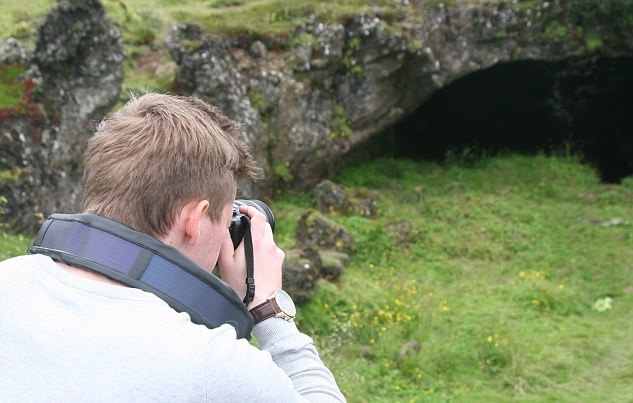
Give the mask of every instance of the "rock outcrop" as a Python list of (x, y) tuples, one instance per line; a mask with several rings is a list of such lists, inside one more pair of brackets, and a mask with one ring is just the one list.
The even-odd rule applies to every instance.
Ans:
[[(294, 37), (304, 38), (304, 44), (285, 51), (265, 51), (262, 43), (214, 37), (190, 26), (178, 28), (167, 43), (180, 66), (178, 81), (180, 91), (202, 96), (226, 106), (233, 118), (242, 119), (250, 130), (250, 143), (270, 175), (261, 190), (280, 189), (307, 190), (336, 170), (342, 160), (352, 155), (370, 140), (411, 113), (439, 89), (468, 74), (505, 62), (580, 60), (604, 56), (616, 57), (633, 55), (633, 35), (605, 18), (588, 22), (585, 11), (572, 15), (563, 2), (535, 2), (531, 5), (520, 5), (515, 1), (479, 3), (457, 1), (457, 5), (449, 7), (437, 2), (419, 2), (416, 6), (403, 1), (400, 12), (390, 16), (362, 15), (337, 24), (325, 24), (312, 20), (297, 28)], [(183, 39), (182, 31), (194, 34)], [(600, 38), (618, 38), (609, 41)]]
[(60, 0), (57, 7), (50, 10), (38, 30), (38, 38), (34, 54), (29, 58), (13, 44), (10, 53), (3, 60), (5, 65), (23, 66), (26, 70), (21, 77), (24, 93), (21, 104), (14, 108), (4, 109), (0, 123), (0, 170), (13, 173), (10, 180), (0, 181), (1, 193), (6, 199), (0, 212), (4, 221), (24, 230), (34, 230), (41, 218), (53, 212), (73, 212), (79, 209), (82, 189), (81, 184), (83, 153), (86, 141), (99, 120), (109, 111), (118, 99), (123, 77), (123, 51), (119, 33), (111, 27), (101, 3), (96, 0)]
[(286, 250), (286, 257), (283, 268), (284, 278), (284, 289), (288, 290), (298, 302), (307, 299), (312, 291), (316, 290), (319, 279), (335, 280), (342, 274), (353, 254), (355, 241), (354, 237), (342, 227), (330, 220), (322, 214), (314, 210), (307, 210), (299, 219), (295, 235), (296, 243), (293, 247)]
[[(239, 198), (264, 198), (282, 190), (310, 190), (384, 131), (411, 114), (435, 92), (462, 77), (502, 63), (529, 61), (570, 61), (567, 66), (600, 57), (633, 57), (633, 34), (629, 26), (633, 5), (628, 0), (567, 2), (561, 0), (525, 2), (514, 0), (487, 2), (457, 1), (449, 3), (399, 1), (391, 13), (370, 15), (363, 14), (327, 24), (310, 17), (292, 32), (293, 42), (275, 37), (251, 37), (246, 34), (214, 36), (191, 24), (177, 25), (165, 44), (179, 68), (174, 88), (181, 94), (196, 95), (222, 108), (227, 115), (245, 126), (245, 137), (267, 178), (256, 186), (239, 187)], [(0, 110), (0, 170), (7, 178), (1, 180), (0, 215), (5, 220), (33, 229), (36, 217), (58, 211), (76, 211), (81, 193), (81, 153), (94, 125), (116, 102), (122, 79), (122, 50), (119, 35), (109, 24), (99, 1), (58, 0), (58, 8), (52, 9), (39, 29), (37, 50), (31, 56), (9, 40), (2, 43), (2, 64), (23, 66), (24, 95), (20, 107)]]

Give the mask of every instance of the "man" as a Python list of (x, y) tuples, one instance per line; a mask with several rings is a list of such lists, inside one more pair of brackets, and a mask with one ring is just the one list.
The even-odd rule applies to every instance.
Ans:
[[(39, 254), (17, 257), (0, 263), (0, 402), (144, 402), (238, 402), (345, 401), (331, 373), (322, 363), (310, 338), (298, 331), (291, 315), (277, 315), (256, 323), (251, 331), (260, 349), (236, 337), (236, 330), (228, 323), (212, 329), (192, 322), (189, 315), (175, 311), (157, 295), (126, 285), (112, 277)], [(155, 94), (147, 94), (132, 100), (110, 118), (103, 121), (88, 144), (85, 162), (83, 212), (116, 221), (155, 238), (210, 272), (217, 266), (223, 279), (242, 300), (247, 295), (244, 241), (235, 250), (229, 232), (238, 180), (255, 180), (258, 172), (245, 144), (239, 138), (238, 127), (215, 108), (198, 99)], [(255, 293), (248, 309), (271, 305), (269, 300), (281, 287), (284, 253), (275, 245), (270, 224), (257, 208), (241, 206), (240, 212), (250, 217), (254, 266)]]

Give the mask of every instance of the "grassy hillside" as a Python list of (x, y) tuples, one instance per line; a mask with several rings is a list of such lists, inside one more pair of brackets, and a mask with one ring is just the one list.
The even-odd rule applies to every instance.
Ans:
[[(314, 38), (294, 35), (296, 27), (312, 16), (321, 23), (340, 22), (358, 14), (377, 15), (388, 25), (386, 31), (394, 34), (398, 32), (408, 36), (415, 21), (407, 17), (415, 6), (423, 4), (431, 8), (450, 7), (477, 2), (473, 0), (452, 1), (428, 0), (348, 0), (344, 1), (322, 0), (150, 0), (102, 0), (110, 21), (121, 31), (126, 52), (124, 81), (121, 102), (126, 100), (130, 92), (153, 90), (163, 92), (171, 91), (177, 68), (165, 50), (163, 42), (176, 22), (195, 23), (211, 33), (244, 35), (263, 40), (273, 49), (297, 46), (302, 43), (310, 43)], [(511, 2), (516, 10), (524, 10), (536, 21), (544, 20), (544, 31), (538, 36), (545, 42), (583, 42), (587, 49), (598, 51), (604, 44), (626, 42), (633, 25), (633, 3), (629, 0), (611, 0), (607, 2), (596, 0), (556, 1), (516, 0)], [(26, 2), (17, 2), (13, 0), (0, 0), (0, 20), (1, 38), (12, 37), (31, 47), (35, 40), (35, 29), (49, 8), (57, 5), (56, 0), (34, 0)], [(12, 82), (0, 82), (0, 106), (14, 106), (19, 100)], [(509, 2), (498, 0), (499, 4)], [(500, 35), (508, 35), (504, 30)], [(0, 71), (0, 77), (6, 72)]]
[[(131, 0), (101, 0), (111, 21), (121, 32), (126, 55), (124, 63), (125, 75), (121, 97), (121, 103), (126, 100), (130, 92), (144, 92), (148, 90), (170, 92), (177, 68), (163, 46), (163, 41), (169, 34), (174, 24), (178, 22), (195, 23), (212, 33), (237, 34), (245, 33), (264, 40), (270, 39), (278, 44), (285, 43), (290, 46), (295, 27), (309, 16), (314, 15), (321, 21), (337, 21), (346, 16), (357, 15), (361, 12), (389, 15), (403, 8), (391, 0), (375, 0), (371, 1), (357, 0), (338, 2), (327, 0), (211, 0), (207, 1), (191, 0), (153, 0), (149, 1)], [(55, 0), (39, 0), (28, 2), (16, 2), (12, 0), (0, 0), (0, 18), (1, 38), (12, 37), (28, 47), (33, 47), (35, 40), (35, 30), (49, 8), (57, 5)], [(21, 94), (3, 94), (2, 89), (8, 83), (0, 82), (0, 106), (11, 106), (19, 101)]]
[[(440, 166), (412, 161), (381, 160), (348, 169), (337, 180), (347, 186), (372, 188), (380, 192), (381, 216), (376, 221), (358, 217), (332, 217), (356, 236), (357, 250), (352, 263), (338, 284), (324, 284), (312, 301), (300, 308), (299, 325), (315, 336), (325, 358), (351, 402), (493, 401), (628, 402), (633, 393), (633, 247), (633, 180), (619, 186), (598, 184), (595, 173), (572, 158), (523, 157), (512, 156), (488, 159), (471, 166)], [(313, 206), (312, 198), (279, 200), (274, 207), (278, 211), (281, 242), (291, 243), (292, 223), (301, 209)]]
[[(501, 402), (505, 401), (608, 402), (630, 401), (633, 391), (633, 257), (633, 177), (618, 185), (600, 185), (594, 172), (573, 158), (507, 156), (487, 159), (472, 165), (453, 164), (442, 166), (429, 163), (386, 159), (348, 168), (335, 180), (344, 186), (371, 189), (379, 192), (380, 217), (372, 220), (356, 216), (330, 216), (356, 237), (356, 253), (350, 265), (337, 283), (323, 283), (313, 299), (299, 307), (298, 321), (300, 328), (313, 335), (325, 362), (329, 365), (350, 402)], [(291, 247), (298, 214), (316, 204), (310, 195), (283, 196), (271, 204), (277, 218), (276, 238), (281, 246)], [(0, 258), (23, 253), (29, 238), (3, 234), (0, 240)]]

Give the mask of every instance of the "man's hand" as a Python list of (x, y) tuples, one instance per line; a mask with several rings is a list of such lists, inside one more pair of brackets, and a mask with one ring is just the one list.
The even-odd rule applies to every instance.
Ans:
[[(270, 224), (266, 222), (265, 216), (254, 207), (246, 206), (240, 206), (240, 212), (250, 217), (251, 221), (251, 233), (253, 244), (254, 274), (255, 282), (255, 297), (249, 305), (249, 309), (258, 305), (263, 302), (282, 286), (282, 266), (285, 255), (283, 251), (276, 246)], [(221, 248), (218, 262), (221, 278), (233, 288), (242, 300), (246, 293), (246, 262), (243, 241), (235, 251), (231, 240), (228, 235)]]

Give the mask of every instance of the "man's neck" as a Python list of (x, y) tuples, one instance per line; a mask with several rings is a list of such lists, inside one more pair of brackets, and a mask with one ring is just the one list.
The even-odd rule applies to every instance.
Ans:
[(58, 265), (65, 270), (70, 273), (77, 276), (94, 281), (124, 287), (129, 287), (126, 285), (101, 274), (84, 269), (77, 267), (68, 265), (62, 262), (57, 262)]

